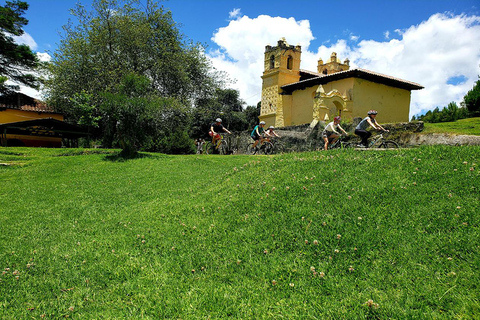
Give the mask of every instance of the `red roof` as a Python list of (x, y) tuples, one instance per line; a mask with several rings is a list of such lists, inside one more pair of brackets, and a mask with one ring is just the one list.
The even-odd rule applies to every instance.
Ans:
[[(362, 79), (403, 89), (410, 90), (419, 90), (425, 88), (417, 83), (397, 78), (368, 70), (358, 68), (356, 69), (347, 70), (326, 75), (310, 72), (308, 73), (314, 77), (303, 80), (293, 83), (285, 85), (281, 87), (286, 94), (290, 94), (294, 91), (303, 89), (317, 85), (324, 84), (334, 81), (353, 77)], [(305, 70), (301, 70), (301, 72), (307, 73)]]

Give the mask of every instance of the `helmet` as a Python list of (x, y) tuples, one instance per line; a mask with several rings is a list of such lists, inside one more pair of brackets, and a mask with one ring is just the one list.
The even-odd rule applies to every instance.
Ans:
[(222, 122), (222, 119), (221, 118), (217, 118), (216, 121), (217, 122)]
[(333, 119), (336, 121), (340, 121), (341, 119), (341, 117), (339, 116), (337, 116)]
[(267, 129), (274, 129), (274, 126), (271, 126)]
[(266, 124), (265, 121), (262, 121), (259, 123), (265, 125)]
[(377, 111), (375, 110), (369, 110), (367, 114), (370, 115), (376, 115), (377, 113)]

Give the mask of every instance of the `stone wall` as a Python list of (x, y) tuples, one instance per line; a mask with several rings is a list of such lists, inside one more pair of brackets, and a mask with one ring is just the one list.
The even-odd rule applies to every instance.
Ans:
[[(413, 122), (382, 124), (382, 126), (390, 131), (387, 138), (395, 141), (402, 147), (408, 147), (420, 145), (431, 145), (435, 144), (456, 145), (480, 145), (480, 136), (453, 135), (445, 134), (422, 134), (424, 123), (420, 121)], [(306, 124), (302, 125), (278, 128), (275, 132), (279, 135), (284, 147), (284, 152), (294, 152), (322, 150), (324, 143), (321, 135), (326, 123), (319, 121), (313, 121), (310, 125)], [(244, 153), (248, 144), (253, 142), (250, 136), (250, 130), (237, 133), (226, 137), (232, 149), (238, 150), (237, 153)], [(349, 137), (353, 139), (358, 139), (354, 134), (354, 128), (362, 118), (355, 118), (353, 124), (342, 124), (342, 127), (349, 133)]]
[(437, 133), (431, 133), (429, 134), (412, 134), (402, 137), (402, 143), (407, 146), (430, 145), (449, 145), (453, 146), (466, 145), (473, 145), (480, 146), (480, 136), (468, 135), (457, 135)]
[[(295, 126), (283, 127), (275, 130), (279, 136), (284, 146), (284, 152), (296, 152), (322, 150), (324, 143), (321, 135), (326, 123), (322, 121), (314, 121), (310, 124), (307, 124)], [(398, 142), (401, 140), (401, 136), (407, 133), (419, 132), (423, 130), (423, 122), (409, 122), (407, 123), (381, 124), (387, 129), (391, 131), (389, 138)], [(226, 137), (229, 144), (234, 149), (238, 150), (237, 153), (244, 153), (248, 144), (253, 142), (250, 136), (251, 130), (238, 133)], [(342, 126), (349, 134), (350, 138), (357, 138), (354, 134), (354, 128), (362, 118), (355, 118), (353, 124), (342, 124)]]

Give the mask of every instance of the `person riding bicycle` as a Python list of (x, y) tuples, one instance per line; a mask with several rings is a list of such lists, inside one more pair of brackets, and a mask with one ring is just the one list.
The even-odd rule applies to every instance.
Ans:
[(266, 139), (268, 141), (270, 141), (269, 137), (275, 137), (280, 138), (280, 136), (273, 130), (275, 129), (274, 126), (269, 126), (269, 128), (265, 131), (268, 136)]
[(358, 124), (355, 130), (355, 134), (359, 136), (361, 139), (361, 144), (360, 146), (367, 148), (368, 148), (368, 138), (372, 135), (371, 132), (367, 131), (367, 130), (370, 126), (376, 130), (380, 130), (385, 132), (389, 132), (390, 131), (385, 129), (380, 125), (379, 125), (375, 119), (377, 114), (377, 110), (369, 110), (366, 117)]
[(252, 147), (254, 149), (256, 148), (257, 144), (263, 140), (263, 134), (265, 133), (266, 136), (271, 136), (264, 130), (265, 123), (266, 122), (262, 121), (258, 124), (260, 125), (255, 126), (255, 127), (251, 133), (251, 137), (254, 141), (254, 143)]
[(211, 124), (209, 134), (212, 138), (212, 143), (217, 149), (220, 144), (222, 137), (219, 133), (220, 131), (224, 131), (230, 134), (232, 133), (222, 125), (222, 119), (218, 118), (217, 118), (215, 122)]
[(335, 143), (341, 134), (335, 129), (340, 129), (343, 133), (343, 134), (347, 135), (347, 133), (340, 125), (341, 118), (340, 116), (336, 116), (333, 121), (327, 124), (322, 133), (322, 138), (323, 138), (325, 142), (324, 146), (324, 150), (328, 150), (328, 145), (331, 144)]

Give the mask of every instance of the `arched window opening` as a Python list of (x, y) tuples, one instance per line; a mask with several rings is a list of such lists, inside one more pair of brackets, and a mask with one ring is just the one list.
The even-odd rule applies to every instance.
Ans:
[(270, 58), (270, 69), (273, 69), (275, 66), (275, 57), (273, 54)]
[(335, 109), (331, 110), (332, 112), (332, 116), (342, 116), (342, 108), (343, 110), (342, 104), (336, 101), (333, 101), (333, 103), (335, 107)]
[(292, 70), (293, 68), (293, 60), (292, 56), (288, 56), (287, 61), (287, 69)]

